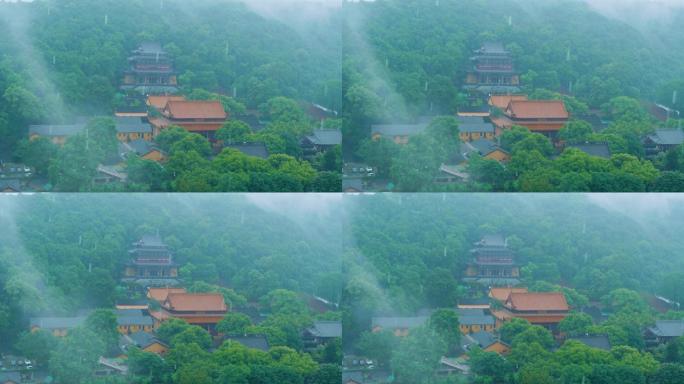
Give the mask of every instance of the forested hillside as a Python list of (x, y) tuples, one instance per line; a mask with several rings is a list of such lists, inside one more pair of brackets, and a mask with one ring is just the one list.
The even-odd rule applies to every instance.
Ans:
[[(668, 19), (652, 19), (648, 26), (606, 16), (582, 1), (517, 1), (513, 0), (471, 1), (384, 1), (350, 3), (344, 10), (344, 39), (343, 82), (345, 129), (345, 157), (348, 162), (365, 162), (377, 169), (375, 180), (369, 180), (370, 190), (421, 191), (628, 191), (678, 191), (684, 188), (680, 150), (671, 150), (669, 162), (664, 155), (647, 157), (642, 141), (658, 127), (681, 128), (676, 111), (670, 111), (671, 122), (656, 121), (645, 106), (655, 103), (681, 111), (682, 97), (673, 98), (673, 91), (681, 95), (684, 72), (678, 63), (684, 59), (682, 42), (674, 38), (684, 15), (680, 8), (668, 9)], [(527, 143), (516, 148), (510, 137), (498, 137), (500, 147), (511, 156), (510, 168), (492, 161), (473, 161), (465, 171), (472, 177), (465, 182), (444, 186), (435, 184), (441, 164), (452, 164), (459, 151), (458, 145), (432, 152), (429, 137), (402, 146), (370, 136), (373, 124), (413, 124), (425, 121), (427, 116), (454, 115), (458, 110), (477, 107), (487, 103), (487, 94), (477, 100), (463, 88), (474, 51), (487, 42), (499, 42), (512, 56), (516, 73), (520, 73), (521, 93), (533, 100), (563, 100), (571, 121), (552, 139), (554, 146), (535, 146), (530, 143), (544, 144), (541, 135), (518, 135)], [(569, 150), (563, 154), (564, 146), (585, 143), (607, 145), (611, 155), (604, 161)], [(622, 166), (627, 161), (645, 169), (635, 172)], [(501, 116), (502, 111), (494, 110), (491, 117)], [(435, 140), (442, 143), (446, 138), (439, 136)]]
[[(675, 305), (656, 311), (653, 306), (653, 293), (682, 302), (684, 261), (681, 256), (684, 245), (679, 234), (682, 213), (681, 198), (661, 198), (572, 195), (554, 195), (398, 194), (351, 196), (346, 201), (349, 220), (345, 234), (344, 270), (347, 278), (343, 295), (345, 355), (372, 359), (369, 366), (347, 362), (344, 368), (366, 376), (388, 377), (398, 383), (445, 384), (477, 383), (526, 384), (550, 383), (597, 384), (617, 382), (645, 384), (677, 383), (684, 375), (684, 337), (659, 342), (647, 341), (649, 327), (666, 318), (676, 326), (684, 316)], [(518, 288), (544, 296), (560, 291), (570, 310), (559, 323), (551, 325), (516, 317), (499, 322), (499, 312), (509, 306), (488, 295), (491, 287), (465, 279), (467, 266), (472, 264), (474, 243), (491, 234), (503, 234), (521, 272)], [(487, 312), (498, 318), (490, 330), (470, 329), (471, 324), (481, 324)], [(482, 335), (489, 335), (501, 349), (480, 342)], [(594, 338), (606, 340), (604, 347), (585, 341)], [(488, 309), (477, 309), (484, 302)]]
[[(340, 288), (340, 226), (335, 218), (336, 208), (309, 202), (318, 209), (299, 207), (298, 211), (261, 205), (243, 196), (160, 196), (146, 195), (54, 196), (10, 197), (0, 202), (2, 226), (0, 254), (0, 284), (3, 293), (0, 297), (1, 345), (11, 345), (20, 332), (26, 330), (28, 318), (40, 313), (66, 315), (83, 308), (105, 308), (113, 306), (115, 300), (128, 297), (128, 291), (119, 283), (131, 244), (145, 234), (158, 232), (174, 251), (185, 287), (197, 282), (228, 287), (247, 300), (255, 301), (275, 289), (284, 289), (321, 296), (333, 301), (338, 301)], [(301, 200), (287, 203), (297, 207)]]
[(240, 2), (228, 2), (218, 5), (212, 1), (193, 2), (192, 6), (183, 2), (167, 1), (163, 2), (127, 1), (124, 7), (119, 1), (68, 0), (64, 1), (37, 1), (30, 4), (3, 4), (0, 21), (2, 34), (13, 38), (0, 40), (0, 86), (4, 99), (0, 129), (4, 141), (8, 138), (15, 140), (26, 135), (26, 124), (44, 121), (59, 122), (73, 115), (111, 114), (116, 103), (115, 97), (131, 52), (142, 41), (159, 41), (174, 56), (180, 77), (179, 82), (186, 90), (201, 89), (233, 95), (234, 88), (239, 100), (253, 109), (276, 95), (317, 102), (333, 108), (339, 108), (339, 36), (335, 19), (308, 20), (309, 29), (317, 31), (305, 36), (279, 21), (262, 17)]

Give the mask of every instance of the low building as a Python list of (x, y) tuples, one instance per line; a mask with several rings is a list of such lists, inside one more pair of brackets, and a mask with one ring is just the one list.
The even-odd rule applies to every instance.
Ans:
[(494, 352), (503, 355), (510, 352), (510, 346), (502, 341), (490, 332), (480, 331), (463, 336), (462, 340), (463, 348), (466, 352), (476, 346), (487, 352)]
[(609, 352), (612, 347), (611, 343), (607, 335), (585, 335), (583, 336), (571, 337), (567, 339), (568, 341), (573, 340), (577, 341), (592, 348), (601, 349)]
[(392, 141), (397, 144), (404, 145), (408, 143), (410, 137), (424, 132), (428, 126), (427, 122), (419, 124), (391, 124), (371, 125), (371, 136), (373, 140), (379, 140), (381, 137)]
[(655, 345), (667, 343), (683, 336), (684, 336), (684, 320), (657, 320), (654, 326), (647, 328), (645, 332), (644, 338), (648, 344)]
[(359, 177), (343, 177), (342, 184), (342, 188), (343, 192), (348, 193), (361, 193), (365, 191), (365, 188), (363, 178)]
[(647, 136), (644, 141), (644, 148), (647, 155), (655, 155), (659, 153), (668, 151), (681, 145), (684, 143), (684, 132), (680, 129), (658, 129), (652, 134)]
[(128, 178), (125, 168), (122, 164), (106, 165), (102, 164), (98, 165), (95, 176), (93, 178), (93, 183), (97, 184), (126, 183)]
[(147, 160), (154, 161), (160, 163), (166, 161), (167, 157), (167, 153), (163, 151), (153, 142), (141, 139), (139, 139), (126, 143), (120, 143), (124, 147), (124, 151), (129, 154), (132, 153), (141, 158)]
[(151, 141), (153, 138), (153, 133), (152, 126), (138, 117), (115, 117), (115, 126), (117, 134), (117, 139), (122, 142), (129, 142), (139, 140)]
[(16, 179), (0, 179), (0, 193), (17, 193), (22, 192), (22, 188), (20, 180)]
[(75, 317), (36, 317), (30, 319), (30, 328), (31, 332), (35, 332), (39, 330), (44, 330), (53, 334), (53, 336), (59, 337), (63, 337), (67, 335), (69, 331), (84, 324), (87, 318), (86, 316), (77, 316)]
[(85, 130), (85, 124), (73, 124), (71, 125), (33, 125), (29, 126), (29, 139), (34, 140), (40, 138), (46, 138), (56, 145), (64, 145), (69, 137), (79, 134)]
[(495, 138), (495, 129), (494, 125), (486, 121), (480, 117), (459, 117), (459, 139), (464, 142), (470, 142), (482, 139), (491, 140)]
[(265, 144), (256, 142), (254, 143), (243, 143), (225, 144), (223, 148), (228, 148), (236, 150), (248, 156), (261, 158), (262, 159), (267, 159), (270, 155), (269, 151)]
[(163, 357), (168, 352), (169, 346), (164, 342), (160, 340), (152, 333), (144, 331), (140, 331), (129, 334), (125, 334), (121, 336), (119, 341), (121, 349), (124, 353), (128, 353), (128, 350), (132, 347), (136, 347), (146, 352), (154, 353)]
[(237, 343), (251, 349), (255, 349), (267, 352), (270, 350), (270, 345), (267, 339), (264, 335), (246, 335), (244, 336), (226, 336), (223, 340), (223, 342), (232, 342)]
[(606, 159), (611, 159), (612, 153), (608, 144), (608, 143), (603, 142), (601, 143), (593, 143), (573, 144), (567, 145), (566, 148), (574, 148), (579, 150), (589, 155)]
[(415, 316), (411, 317), (372, 317), (372, 332), (376, 333), (384, 331), (391, 331), (395, 336), (402, 337), (408, 336), (410, 330), (424, 325), (428, 321), (429, 317), (427, 316)]
[(326, 344), (331, 341), (342, 337), (342, 323), (339, 321), (315, 321), (312, 326), (303, 331), (302, 337), (304, 344), (307, 348), (314, 348), (321, 345)]
[(459, 316), (459, 328), (462, 334), (464, 335), (483, 331), (488, 332), (494, 331), (496, 322), (493, 316), (487, 314), (481, 309), (456, 309)]
[(494, 160), (500, 162), (507, 162), (511, 160), (511, 156), (508, 152), (501, 148), (498, 144), (493, 141), (486, 139), (478, 139), (467, 143), (465, 143), (473, 147), (480, 156), (487, 159)]
[(100, 357), (96, 368), (93, 374), (96, 377), (122, 376), (126, 376), (128, 373), (128, 367), (125, 360), (120, 358), (110, 358)]
[(116, 309), (117, 325), (117, 329), (120, 334), (131, 334), (139, 332), (152, 332), (154, 328), (154, 319), (142, 310), (136, 309)]
[(317, 129), (310, 135), (305, 136), (301, 141), (300, 144), (305, 155), (314, 155), (314, 154), (326, 151), (334, 147), (342, 144), (342, 133), (340, 130), (332, 129)]
[(0, 384), (20, 384), (23, 382), (21, 373), (17, 371), (6, 371), (8, 372), (2, 371), (4, 372), (0, 372)]

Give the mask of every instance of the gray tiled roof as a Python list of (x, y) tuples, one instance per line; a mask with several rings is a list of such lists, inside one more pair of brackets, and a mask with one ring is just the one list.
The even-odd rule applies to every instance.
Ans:
[(684, 336), (684, 320), (657, 320), (655, 326), (650, 328), (651, 332), (657, 336), (664, 337), (679, 337)]
[(657, 129), (654, 134), (648, 136), (654, 143), (664, 145), (681, 145), (684, 141), (684, 131), (677, 129)]
[(423, 132), (427, 128), (428, 124), (382, 124), (380, 125), (372, 125), (371, 130), (373, 134), (379, 134), (383, 136), (409, 136), (419, 134)]
[(468, 335), (477, 342), (480, 347), (484, 349), (495, 343), (498, 339), (491, 333), (483, 331), (479, 331), (481, 332), (476, 332)]
[(307, 330), (312, 334), (317, 337), (326, 338), (338, 338), (342, 337), (342, 325), (340, 321), (316, 321), (312, 327)]
[(141, 139), (137, 139), (126, 144), (138, 155), (143, 156), (149, 153), (154, 149), (158, 149), (154, 143)]
[(166, 346), (166, 344), (156, 338), (153, 334), (147, 332), (141, 331), (140, 332), (136, 332), (129, 335), (128, 336), (135, 344), (137, 346), (144, 349), (145, 348), (156, 342), (161, 344)]
[(148, 123), (144, 123), (140, 118), (136, 117), (116, 117), (115, 119), (116, 129), (118, 133), (152, 133), (152, 126)]
[(70, 329), (75, 328), (83, 324), (86, 320), (86, 316), (79, 316), (75, 317), (36, 317), (30, 319), (30, 323), (31, 327), (37, 327), (43, 329)]
[(266, 159), (271, 155), (264, 143), (242, 143), (240, 144), (229, 144), (225, 145), (225, 148), (229, 148), (237, 150), (246, 155)]
[(476, 308), (458, 308), (456, 311), (459, 316), (485, 316), (485, 314), (484, 309)]
[(233, 336), (225, 338), (225, 340), (229, 340), (240, 344), (248, 348), (261, 350), (263, 351), (267, 351), (271, 348), (265, 336), (261, 335), (250, 335), (248, 336)]
[(372, 317), (372, 327), (380, 327), (384, 329), (415, 328), (423, 325), (428, 321), (428, 316), (416, 316), (412, 317)]
[(49, 137), (72, 136), (77, 134), (81, 132), (85, 129), (85, 124), (73, 124), (71, 125), (33, 125), (29, 126), (29, 135), (36, 135)]
[(568, 340), (575, 340), (580, 342), (590, 347), (600, 349), (607, 350), (611, 350), (611, 344), (607, 335), (588, 335), (584, 336), (572, 337)]
[(481, 156), (485, 156), (501, 148), (494, 142), (490, 140), (482, 139), (473, 141), (469, 144), (474, 147), (478, 151)]
[(585, 143), (583, 144), (576, 144), (568, 145), (568, 148), (575, 148), (589, 155), (604, 158), (610, 158), (612, 154), (608, 144), (606, 143)]
[(337, 130), (325, 129), (319, 130), (314, 130), (312, 135), (307, 136), (307, 139), (316, 145), (322, 145), (329, 146), (338, 145), (342, 144), (342, 135), (341, 131)]
[(8, 189), (12, 191), (20, 192), (21, 190), (21, 184), (19, 180), (17, 179), (4, 179), (0, 180), (0, 192)]
[(459, 323), (463, 325), (494, 325), (495, 321), (494, 317), (489, 315), (481, 315), (477, 316), (469, 315), (464, 316), (459, 316)]

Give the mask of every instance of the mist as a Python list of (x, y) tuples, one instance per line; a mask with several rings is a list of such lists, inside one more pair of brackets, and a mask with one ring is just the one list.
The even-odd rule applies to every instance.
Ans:
[(33, 7), (11, 6), (7, 7), (0, 7), (0, 21), (10, 33), (9, 41), (14, 54), (9, 55), (16, 60), (16, 64), (29, 74), (29, 87), (39, 98), (43, 107), (43, 114), (50, 117), (54, 121), (59, 121), (65, 116), (67, 110), (58, 89), (48, 75), (47, 65), (44, 58), (36, 50), (30, 36), (30, 29), (33, 23)]

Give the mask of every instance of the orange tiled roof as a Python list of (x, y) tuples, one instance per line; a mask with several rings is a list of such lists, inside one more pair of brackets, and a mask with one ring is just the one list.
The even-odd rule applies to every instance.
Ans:
[(559, 292), (528, 292), (526, 293), (511, 293), (505, 303), (505, 306), (513, 310), (520, 311), (547, 311), (551, 310), (560, 311), (568, 311), (569, 307), (563, 293)]
[(219, 293), (170, 293), (164, 303), (164, 308), (173, 311), (191, 312), (196, 311), (202, 312), (209, 311), (227, 311), (227, 307), (223, 295)]
[(489, 105), (494, 106), (502, 110), (504, 110), (507, 108), (511, 101), (525, 101), (529, 98), (525, 95), (491, 95), (489, 101)]
[(174, 119), (226, 119), (227, 115), (222, 105), (219, 101), (172, 101), (174, 100), (168, 102), (164, 108), (165, 114)]
[(527, 101), (511, 101), (507, 108), (507, 114), (513, 118), (522, 119), (568, 119), (569, 115), (562, 100), (529, 100)]
[(149, 288), (147, 294), (148, 298), (152, 299), (158, 302), (163, 303), (167, 298), (169, 294), (174, 293), (186, 293), (186, 290), (183, 288)]
[(502, 302), (506, 301), (511, 293), (524, 293), (528, 292), (527, 288), (522, 288), (500, 287), (494, 287), (490, 289), (489, 296), (494, 299)]
[(148, 96), (147, 103), (148, 106), (151, 106), (159, 110), (163, 109), (169, 101), (182, 101), (186, 100), (184, 96)]

